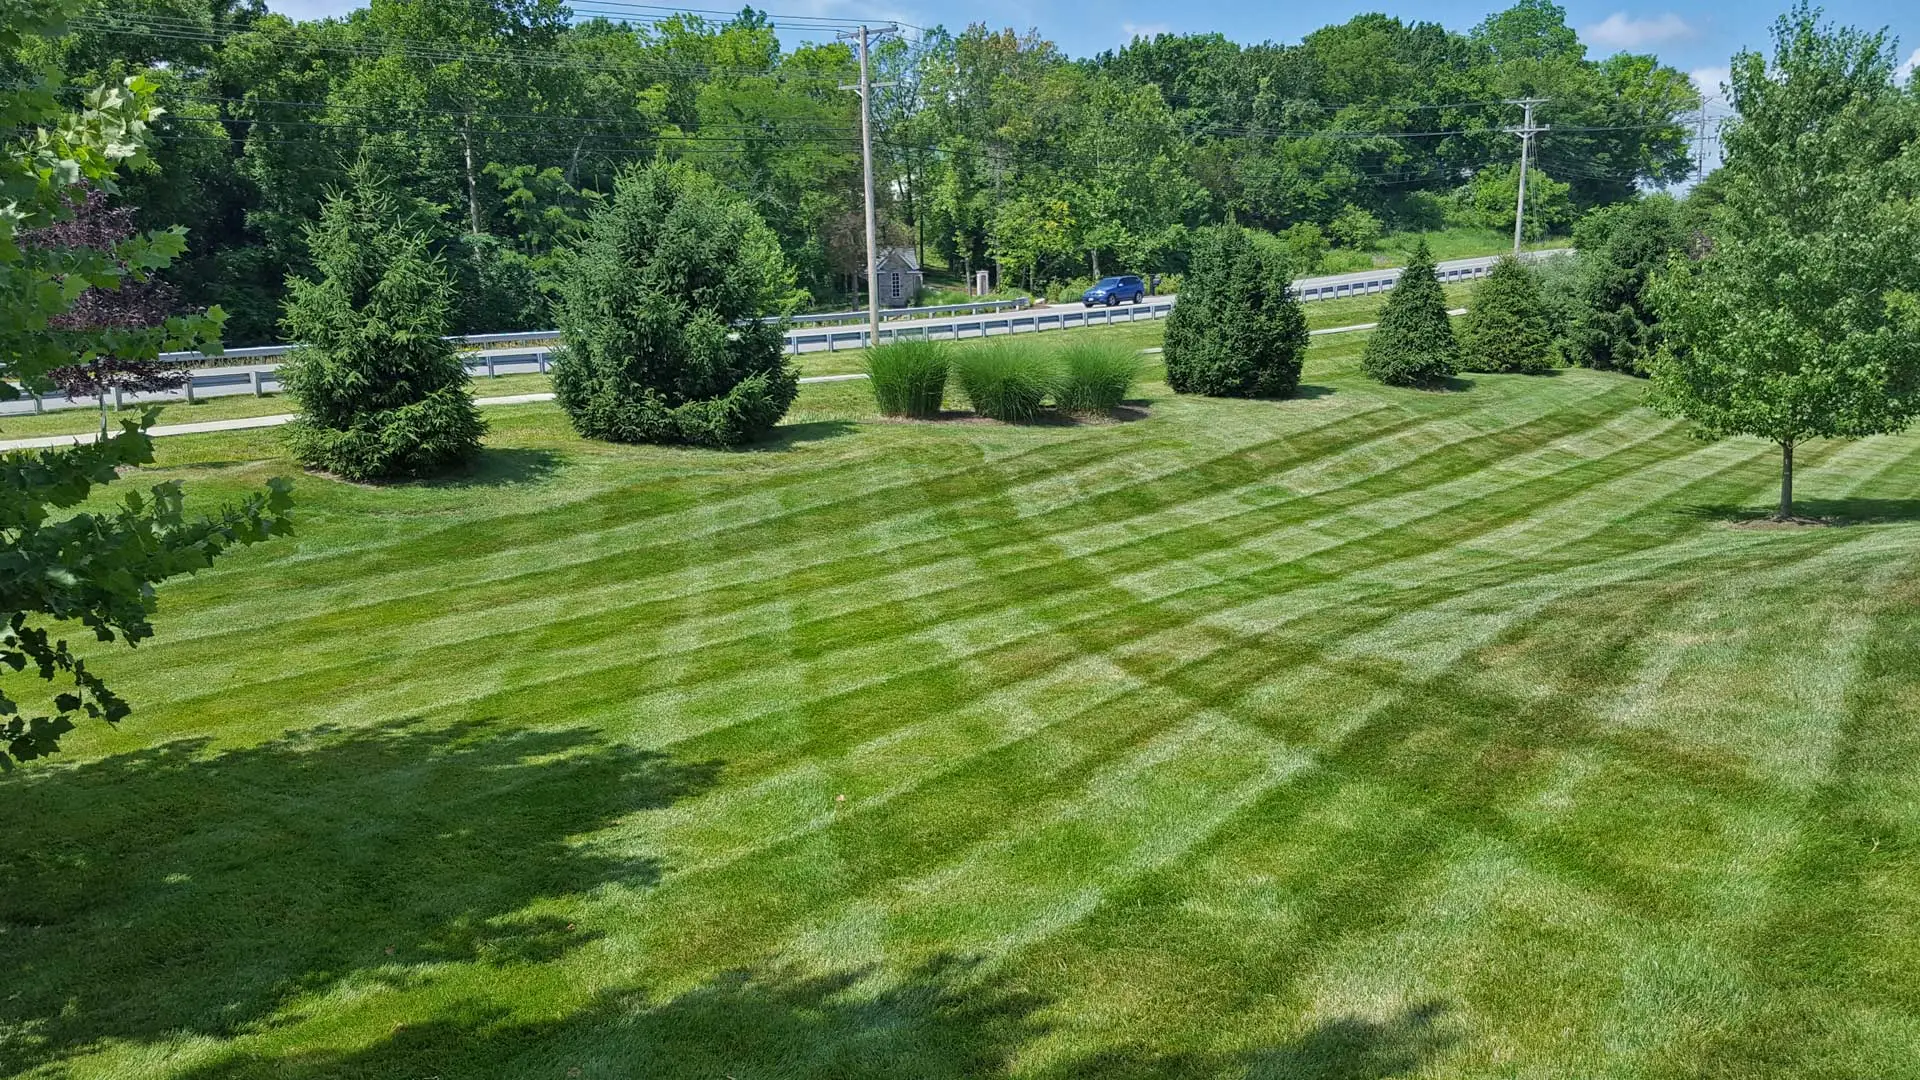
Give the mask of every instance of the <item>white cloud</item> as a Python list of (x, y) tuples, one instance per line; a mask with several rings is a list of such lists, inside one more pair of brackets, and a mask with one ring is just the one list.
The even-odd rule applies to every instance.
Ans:
[(1916, 49), (1896, 70), (1896, 81), (1904, 83), (1916, 70), (1920, 70), (1920, 49)]
[(1589, 43), (1607, 48), (1633, 50), (1683, 39), (1694, 35), (1694, 28), (1678, 15), (1671, 12), (1644, 18), (1632, 17), (1623, 12), (1615, 12), (1599, 23), (1586, 27), (1581, 34)]
[(1121, 27), (1124, 42), (1130, 43), (1134, 38), (1139, 37), (1151, 38), (1159, 34), (1171, 33), (1172, 28), (1167, 23), (1154, 23), (1138, 24), (1130, 22), (1122, 22)]
[(1723, 94), (1722, 85), (1730, 79), (1730, 69), (1726, 66), (1709, 66), (1695, 69), (1689, 73), (1692, 81), (1704, 98), (1716, 98)]

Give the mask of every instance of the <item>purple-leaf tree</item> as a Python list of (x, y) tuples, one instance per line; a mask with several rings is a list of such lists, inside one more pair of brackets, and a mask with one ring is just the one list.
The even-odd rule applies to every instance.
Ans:
[(120, 335), (143, 342), (154, 330), (166, 327), (178, 309), (178, 292), (173, 286), (128, 264), (117, 254), (138, 232), (130, 206), (109, 206), (106, 192), (88, 184), (69, 197), (71, 216), (22, 235), (22, 240), (31, 246), (56, 251), (89, 251), (103, 253), (123, 275), (110, 286), (90, 285), (63, 311), (47, 319), (47, 328), (58, 336), (66, 334), (93, 347), (74, 349), (83, 361), (50, 369), (46, 376), (71, 400), (94, 396), (100, 401), (102, 437), (108, 432), (106, 398), (115, 391), (147, 393), (180, 389), (190, 377), (184, 366), (118, 354), (113, 347)]

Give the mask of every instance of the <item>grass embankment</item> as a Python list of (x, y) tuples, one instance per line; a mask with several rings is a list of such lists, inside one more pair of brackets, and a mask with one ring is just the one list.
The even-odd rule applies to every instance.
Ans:
[[(875, 422), (864, 384), (809, 386), (780, 439), (752, 453), (583, 445), (550, 405), (496, 408), (484, 464), (460, 482), (383, 489), (299, 479), (299, 534), (162, 589), (159, 637), (136, 650), (90, 649), (139, 712), (117, 730), (85, 725), (61, 759), (0, 777), (9, 830), (0, 873), (0, 1070), (75, 1077), (1511, 1077), (1896, 1077), (1920, 1060), (1920, 559), (1920, 436), (1804, 447), (1803, 510), (1881, 519), (1841, 529), (1729, 529), (1728, 509), (1770, 505), (1775, 451), (1759, 442), (1698, 443), (1637, 406), (1642, 384), (1606, 373), (1477, 377), (1450, 393), (1385, 390), (1358, 376), (1359, 334), (1317, 343), (1296, 401), (1177, 399), (1149, 382), (1149, 419), (1079, 426)], [(181, 478), (202, 506), (290, 470), (271, 431), (164, 439), (151, 477)]]

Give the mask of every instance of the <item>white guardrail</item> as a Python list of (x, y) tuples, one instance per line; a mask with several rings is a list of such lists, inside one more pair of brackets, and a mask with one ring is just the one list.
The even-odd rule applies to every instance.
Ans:
[[(1176, 297), (1167, 296), (1113, 307), (1033, 307), (1027, 298), (888, 310), (878, 333), (881, 343), (910, 339), (941, 340), (1075, 328), (1165, 318), (1172, 310)], [(295, 346), (282, 344), (229, 349), (216, 357), (198, 353), (167, 354), (161, 358), (169, 361), (222, 360), (228, 363), (192, 368), (182, 390), (153, 394), (112, 394), (113, 406), (250, 393), (257, 397), (279, 389), (278, 362)], [(463, 354), (467, 368), (478, 376), (546, 372), (554, 346), (537, 343), (558, 341), (557, 329), (468, 335), (448, 339), (471, 349)], [(841, 312), (791, 317), (784, 341), (790, 354), (869, 347), (870, 329), (864, 325), (837, 327), (833, 323), (865, 322), (866, 312)], [(1310, 302), (1379, 293), (1392, 289), (1402, 272), (1395, 267), (1375, 271), (1302, 280), (1294, 287), (1299, 300)], [(1442, 282), (1451, 283), (1485, 277), (1498, 257), (1450, 261), (1435, 272)], [(0, 414), (98, 406), (94, 399), (36, 398), (0, 405)], [(1538, 259), (1564, 252), (1528, 252), (1525, 258)]]

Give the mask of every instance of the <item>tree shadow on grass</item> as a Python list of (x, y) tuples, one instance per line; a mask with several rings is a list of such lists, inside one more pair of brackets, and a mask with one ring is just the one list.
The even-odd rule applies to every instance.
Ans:
[(946, 1080), (1005, 1074), (1016, 1051), (1044, 1032), (1039, 1015), (1047, 1000), (997, 978), (979, 976), (979, 961), (940, 957), (895, 977), (868, 966), (819, 975), (785, 968), (727, 972), (685, 993), (659, 1000), (641, 991), (603, 992), (586, 1007), (555, 1021), (520, 1021), (497, 1004), (457, 1001), (431, 1022), (406, 1024), (369, 1046), (351, 1050), (224, 1060), (189, 1074), (189, 1080), (315, 1080), (336, 1077), (440, 1077), (701, 1078), (767, 1076), (829, 1080), (891, 1080), (898, 1077)]
[[(544, 1076), (590, 1079), (637, 1077), (661, 1080), (778, 1076), (798, 1080), (951, 1080), (1009, 1075), (1022, 1053), (1054, 1030), (1048, 1016), (1056, 1003), (1004, 974), (987, 973), (979, 960), (942, 956), (895, 976), (869, 966), (818, 975), (781, 967), (727, 972), (683, 994), (660, 1000), (640, 991), (605, 992), (586, 1007), (554, 1022), (521, 1022), (497, 1004), (455, 1003), (433, 1021), (403, 1025), (371, 1045), (353, 1050), (223, 1060), (189, 1074), (188, 1080), (317, 1080), (323, 1078), (429, 1076), (456, 1078)], [(1325, 1021), (1287, 1042), (1250, 1053), (1172, 1052), (1120, 1047), (1067, 1058), (1037, 1070), (1043, 1080), (1216, 1080), (1387, 1080), (1412, 1074), (1453, 1041), (1435, 1025), (1444, 1008), (1428, 1002), (1379, 1021), (1346, 1017)], [(1124, 1028), (1097, 1034), (1124, 1039)]]
[(458, 473), (424, 482), (424, 486), (448, 488), (467, 488), (498, 487), (538, 483), (552, 478), (563, 461), (560, 455), (545, 449), (483, 447), (466, 469)]
[(738, 448), (750, 452), (773, 452), (789, 450), (800, 445), (834, 438), (853, 433), (858, 427), (851, 419), (829, 419), (778, 425), (765, 438)]
[[(1920, 499), (1856, 498), (1836, 499), (1796, 498), (1794, 508), (1796, 516), (1838, 525), (1920, 521)], [(1735, 523), (1758, 521), (1771, 515), (1775, 508), (1770, 506), (1723, 504), (1687, 506), (1680, 512), (1703, 521)]]
[(1325, 1020), (1285, 1043), (1250, 1053), (1181, 1052), (1161, 1053), (1131, 1047), (1106, 1051), (1047, 1070), (1047, 1080), (1076, 1080), (1087, 1076), (1107, 1080), (1209, 1080), (1231, 1076), (1247, 1080), (1383, 1080), (1412, 1075), (1456, 1039), (1438, 1026), (1447, 1007), (1433, 1000), (1403, 1009), (1381, 1021), (1348, 1016)]
[(1299, 384), (1287, 399), (1312, 400), (1330, 396), (1336, 393), (1335, 388), (1314, 384)]
[(363, 973), (377, 977), (408, 964), (452, 960), (491, 963), (552, 959), (588, 940), (558, 916), (525, 916), (529, 904), (615, 882), (642, 887), (658, 880), (662, 869), (653, 858), (597, 852), (570, 841), (636, 811), (666, 806), (716, 783), (719, 763), (680, 764), (662, 755), (606, 745), (587, 730), (519, 731), (495, 721), (436, 727), (416, 723), (375, 731), (317, 729), (247, 748), (208, 754), (203, 740), (182, 741), (81, 765), (18, 771), (0, 786), (7, 809), (8, 844), (0, 850), (0, 986), (0, 1074), (28, 1069), (104, 1039), (148, 1040), (176, 1034), (224, 1035), (269, 1016), (288, 1001)]

